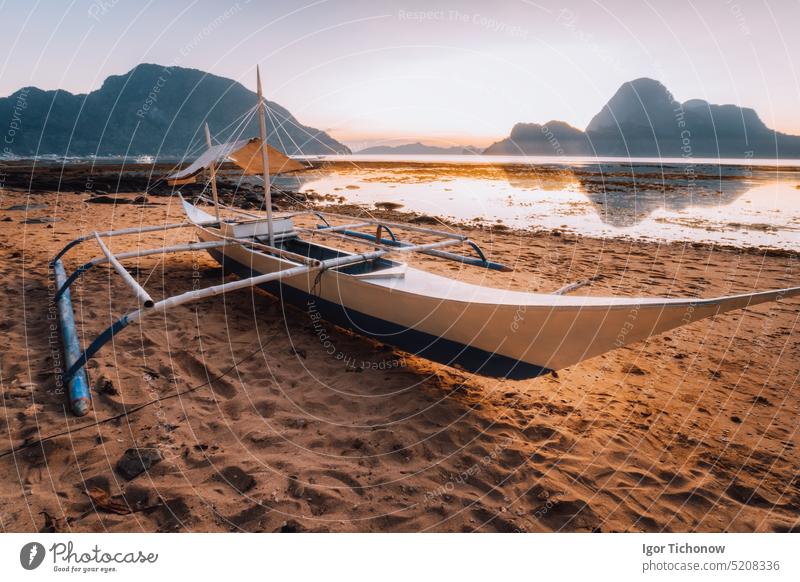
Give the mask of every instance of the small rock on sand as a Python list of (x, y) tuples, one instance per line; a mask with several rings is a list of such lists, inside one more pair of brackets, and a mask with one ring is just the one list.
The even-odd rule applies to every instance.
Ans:
[(158, 449), (150, 447), (145, 448), (131, 448), (126, 451), (117, 463), (116, 468), (118, 473), (127, 480), (131, 480), (149, 469), (163, 459)]
[(3, 210), (10, 211), (23, 211), (32, 210), (45, 209), (49, 207), (45, 204), (31, 204), (29, 205), (22, 204), (18, 205), (13, 205), (6, 208)]
[(105, 376), (101, 375), (95, 384), (95, 390), (99, 393), (109, 395), (117, 395), (119, 392), (114, 386), (112, 382), (107, 378)]
[(428, 216), (424, 215), (420, 215), (411, 219), (410, 222), (414, 224), (425, 224), (436, 225), (440, 224), (440, 221), (433, 217)]
[(404, 205), (399, 203), (386, 201), (376, 202), (375, 206), (381, 209), (392, 211), (390, 210), (397, 210), (403, 207)]
[(146, 198), (144, 196), (140, 196), (133, 199), (122, 197), (116, 197), (104, 195), (98, 195), (90, 198), (86, 200), (87, 203), (102, 204), (143, 204), (147, 202)]
[(275, 529), (275, 533), (300, 533), (309, 531), (303, 525), (298, 522), (294, 520), (289, 520), (284, 522), (281, 527), (276, 530)]
[(23, 221), (24, 224), (46, 224), (58, 222), (63, 221), (63, 218), (47, 217), (32, 217), (34, 218), (29, 218)]

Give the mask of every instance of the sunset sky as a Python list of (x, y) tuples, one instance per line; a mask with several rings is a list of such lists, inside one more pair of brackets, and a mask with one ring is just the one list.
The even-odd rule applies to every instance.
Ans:
[(329, 131), (334, 137), (355, 147), (388, 140), (485, 145), (507, 135), (514, 123), (562, 119), (582, 129), (623, 82), (645, 75), (662, 81), (679, 101), (695, 98), (754, 107), (767, 124), (787, 133), (800, 134), (800, 2), (746, 2), (742, 0), (704, 0), (668, 2), (592, 1), (367, 1), (340, 0), (247, 2), (93, 0), (0, 1), (0, 27), (5, 49), (0, 61), (0, 96), (27, 85), (83, 93), (98, 88), (107, 75), (124, 73), (140, 62), (181, 65), (236, 79), (253, 88), (255, 64), (261, 64), (267, 97), (290, 109), (303, 123)]

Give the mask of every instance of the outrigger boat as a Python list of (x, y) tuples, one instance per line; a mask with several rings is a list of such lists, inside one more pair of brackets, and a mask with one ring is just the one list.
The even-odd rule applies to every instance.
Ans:
[[(265, 107), (258, 75), (258, 111), (261, 136), (256, 140), (240, 140), (213, 146), (206, 126), (207, 150), (196, 163), (169, 177), (172, 183), (186, 183), (209, 169), (212, 198), (199, 199), (213, 205), (213, 216), (194, 203), (181, 199), (187, 222), (94, 233), (71, 242), (52, 261), (57, 283), (57, 300), (67, 367), (62, 380), (68, 384), (73, 413), (83, 416), (91, 406), (85, 363), (126, 326), (153, 315), (168, 313), (178, 306), (241, 289), (259, 287), (290, 304), (315, 311), (329, 322), (423, 358), (483, 375), (516, 379), (532, 378), (702, 319), (754, 305), (800, 295), (799, 287), (707, 299), (569, 296), (574, 284), (551, 293), (529, 293), (467, 283), (408, 266), (401, 258), (416, 252), (491, 270), (511, 270), (487, 259), (477, 244), (461, 234), (417, 226), (313, 211), (273, 216), (270, 192), (270, 171), (295, 171), (297, 163), (266, 145)], [(139, 300), (138, 308), (122, 316), (82, 351), (78, 342), (69, 290), (72, 283), (86, 271), (104, 262), (111, 264)], [(122, 264), (125, 259), (197, 250), (205, 250), (228, 272), (237, 274), (240, 279), (155, 301)], [(232, 160), (248, 173), (261, 172), (264, 182), (266, 217), (220, 204), (216, 189), (216, 167), (224, 159)], [(199, 241), (167, 247), (113, 254), (103, 242), (106, 238), (182, 228), (193, 229)], [(95, 240), (103, 254), (67, 276), (61, 259), (70, 248), (87, 240)], [(313, 241), (317, 236), (365, 246), (363, 251), (349, 251)], [(317, 217), (321, 222), (315, 229), (296, 226), (295, 219), (304, 214)], [(397, 237), (400, 232), (426, 237), (422, 243)], [(453, 252), (455, 246), (471, 248), (474, 257)]]

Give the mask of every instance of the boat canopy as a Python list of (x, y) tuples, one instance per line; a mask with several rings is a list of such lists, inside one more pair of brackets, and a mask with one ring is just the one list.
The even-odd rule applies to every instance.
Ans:
[[(212, 146), (203, 153), (189, 166), (166, 177), (168, 184), (175, 185), (194, 183), (197, 175), (210, 166), (219, 164), (227, 159), (231, 161), (242, 169), (245, 175), (253, 175), (262, 174), (264, 169), (262, 159), (260, 138), (244, 139)], [(304, 165), (297, 161), (290, 158), (272, 146), (267, 145), (269, 165), (269, 171), (271, 175), (306, 169)]]

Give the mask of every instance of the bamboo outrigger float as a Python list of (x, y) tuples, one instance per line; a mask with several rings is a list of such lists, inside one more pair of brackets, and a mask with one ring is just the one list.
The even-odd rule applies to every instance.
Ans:
[[(414, 252), (492, 270), (510, 270), (505, 266), (488, 260), (477, 244), (461, 234), (417, 226), (311, 211), (273, 216), (268, 175), (273, 166), (266, 144), (265, 108), (259, 79), (260, 136), (256, 153), (253, 140), (212, 147), (209, 139), (204, 165), (212, 174), (212, 200), (214, 215), (181, 198), (187, 222), (95, 233), (70, 242), (52, 261), (58, 288), (56, 293), (67, 367), (63, 380), (68, 383), (72, 409), (77, 416), (88, 413), (91, 398), (84, 364), (117, 334), (132, 323), (186, 304), (237, 290), (260, 287), (289, 304), (313, 309), (332, 323), (425, 358), (487, 376), (520, 379), (534, 377), (705, 318), (757, 304), (800, 295), (800, 287), (708, 299), (569, 296), (574, 284), (549, 294), (521, 292), (470, 284), (414, 268), (397, 259)], [(110, 263), (138, 300), (138, 308), (120, 317), (82, 351), (78, 342), (69, 290), (73, 282), (92, 267)], [(239, 275), (238, 280), (155, 300), (122, 265), (126, 259), (199, 250), (206, 250), (226, 271)], [(257, 168), (264, 178), (266, 217), (221, 205), (213, 183), (215, 164), (246, 146), (252, 155), (245, 166)], [(103, 242), (107, 238), (185, 228), (195, 231), (198, 242), (113, 254)], [(95, 240), (103, 254), (81, 266), (67, 278), (62, 260), (67, 250), (85, 241)], [(314, 242), (316, 235), (367, 247), (363, 252), (352, 252)], [(302, 215), (316, 216), (323, 222), (314, 229), (297, 227), (292, 220)], [(397, 232), (421, 234), (434, 241), (414, 242), (398, 238)], [(468, 246), (475, 256), (454, 252), (455, 246)], [(187, 179), (185, 170), (169, 177), (178, 181)], [(189, 168), (197, 176), (197, 162)]]

